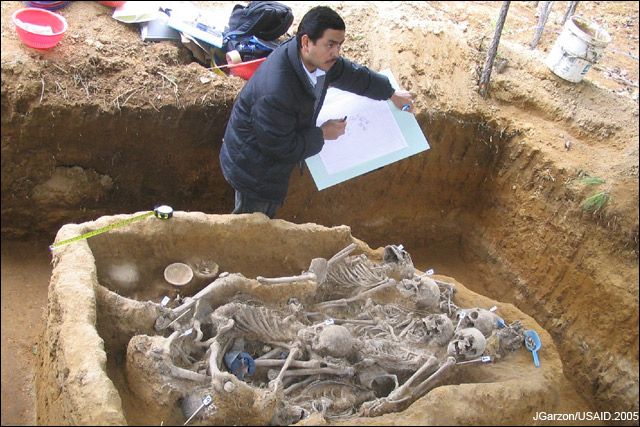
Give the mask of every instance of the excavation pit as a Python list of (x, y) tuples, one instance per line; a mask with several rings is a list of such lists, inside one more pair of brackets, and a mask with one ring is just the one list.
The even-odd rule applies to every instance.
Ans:
[[(146, 424), (182, 424), (189, 418), (207, 395), (213, 402), (191, 420), (191, 424), (256, 425), (327, 421), (366, 424), (368, 417), (386, 415), (394, 424), (402, 421), (403, 411), (423, 413), (423, 421), (435, 424), (454, 419), (461, 423), (489, 423), (495, 415), (496, 401), (500, 401), (503, 420), (516, 423), (534, 417), (532, 401), (554, 408), (564, 376), (559, 355), (549, 335), (531, 318), (514, 307), (475, 294), (450, 277), (424, 274), (414, 268), (410, 255), (396, 244), (373, 250), (352, 235), (349, 226), (326, 227), (313, 224), (296, 225), (282, 220), (269, 220), (263, 215), (214, 215), (178, 212), (168, 221), (152, 218), (54, 249), (54, 264), (48, 320), (39, 381), (39, 416), (42, 422), (70, 424), (109, 423)], [(222, 273), (213, 279), (195, 278), (178, 292), (162, 278), (168, 260), (184, 259), (186, 265), (215, 262)], [(60, 229), (58, 242), (133, 216), (119, 215)], [(542, 366), (537, 369), (523, 343), (523, 330), (536, 329), (543, 338)], [(228, 356), (246, 353), (255, 364), (253, 376), (236, 375)], [(293, 364), (276, 383), (284, 363)]]
[[(476, 292), (516, 305), (549, 331), (559, 349), (564, 371), (594, 409), (633, 408), (637, 401), (637, 371), (634, 367), (635, 350), (629, 351), (629, 337), (637, 336), (637, 295), (633, 290), (635, 263), (633, 226), (613, 213), (596, 217), (585, 214), (579, 204), (590, 193), (579, 182), (579, 173), (550, 163), (543, 152), (526, 144), (528, 129), (514, 128), (483, 115), (452, 112), (429, 112), (416, 115), (431, 145), (431, 150), (318, 193), (308, 173), (292, 176), (289, 198), (278, 216), (296, 223), (318, 223), (329, 227), (347, 224), (373, 247), (389, 244), (389, 236), (409, 249), (417, 266), (454, 277)], [(106, 208), (113, 213), (153, 206), (160, 200), (176, 207), (189, 205), (191, 210), (224, 213), (232, 209), (233, 193), (220, 174), (216, 151), (223, 128), (201, 128), (191, 125), (228, 114), (228, 104), (221, 103), (215, 113), (194, 109), (179, 112), (170, 106), (158, 113), (135, 109), (114, 115), (97, 112), (87, 115), (75, 106), (55, 113), (62, 118), (55, 123), (60, 147), (45, 143), (24, 159), (19, 178), (4, 180), (15, 196), (5, 205), (12, 215), (3, 216), (3, 229), (19, 235), (28, 232), (46, 233), (65, 222), (91, 220)], [(126, 289), (131, 272), (124, 263), (100, 270), (104, 282), (125, 295), (144, 299), (151, 288)], [(183, 254), (164, 255), (138, 273), (153, 271), (157, 286), (167, 286), (161, 274), (169, 263), (221, 262), (216, 259), (182, 259)], [(46, 108), (38, 107), (21, 126), (22, 135), (41, 134), (48, 117)], [(113, 141), (111, 135), (137, 122), (138, 134), (147, 135), (155, 149), (142, 149), (136, 136)], [(175, 137), (155, 124), (173, 122), (180, 116), (180, 155), (176, 154)], [(98, 157), (85, 149), (86, 144), (75, 136), (88, 133)], [(39, 420), (58, 419), (45, 407), (39, 406)], [(6, 156), (19, 155), (25, 147), (11, 144)], [(195, 269), (194, 280), (184, 288), (207, 282)], [(209, 159), (200, 171), (194, 172), (194, 159)], [(154, 165), (141, 181), (140, 163)], [(608, 254), (617, 254), (621, 264), (607, 264)], [(48, 393), (50, 383), (39, 383), (38, 392)], [(50, 170), (48, 159), (66, 159)], [(44, 216), (34, 214), (33, 203), (48, 213)], [(53, 365), (43, 365), (61, 377), (65, 374)], [(257, 271), (253, 274), (277, 276), (280, 272)], [(204, 277), (216, 268), (203, 266)], [(118, 161), (125, 151), (130, 162)], [(613, 220), (610, 226), (592, 226), (595, 220), (604, 225)], [(623, 198), (623, 192), (612, 192), (614, 198)]]
[[(637, 401), (637, 370), (632, 362), (637, 350), (629, 350), (629, 337), (637, 336), (637, 298), (633, 292), (635, 238), (622, 217), (586, 215), (579, 206), (589, 189), (579, 184), (579, 174), (549, 162), (543, 152), (526, 144), (526, 132), (477, 114), (430, 112), (416, 115), (432, 147), (430, 151), (318, 193), (308, 173), (293, 176), (288, 200), (278, 216), (296, 223), (319, 223), (329, 227), (347, 224), (372, 247), (402, 242), (423, 272), (430, 268), (457, 279), (475, 291), (515, 305), (549, 331), (559, 349), (564, 371), (594, 409), (633, 408)], [(221, 137), (222, 128), (200, 129), (189, 124), (204, 121), (210, 113), (200, 110), (181, 111), (179, 128), (191, 129), (186, 138), (182, 131), (180, 156), (175, 153), (175, 138), (154, 124), (174, 121), (177, 112), (171, 106), (158, 114), (139, 109), (114, 115), (79, 115), (81, 110), (71, 107), (55, 127), (60, 130), (61, 151), (50, 144), (39, 146), (21, 170), (22, 180), (5, 180), (8, 186), (38, 197), (10, 199), (11, 215), (3, 216), (4, 227), (13, 232), (47, 232), (62, 223), (96, 218), (104, 205), (115, 214), (128, 206), (154, 206), (160, 200), (175, 207), (188, 205), (194, 211), (230, 212), (234, 195), (220, 174), (214, 148), (207, 141)], [(170, 263), (222, 262), (200, 254), (201, 259), (184, 259), (182, 254), (162, 254), (139, 275), (154, 273), (151, 288), (127, 289), (132, 274), (125, 263), (99, 269), (102, 281), (129, 297), (145, 299), (154, 286), (164, 289), (163, 269)], [(154, 151), (141, 150), (139, 140), (123, 138), (115, 148), (110, 135), (136, 121), (140, 115), (147, 118), (138, 124), (139, 132), (154, 141)], [(132, 162), (105, 161), (104, 169), (84, 144), (72, 135), (88, 133), (99, 152), (109, 146), (108, 160), (125, 152)], [(36, 133), (48, 115), (42, 107), (33, 112), (23, 128), (24, 134)], [(39, 420), (67, 422), (39, 403)], [(71, 161), (44, 171), (41, 160), (50, 156)], [(183, 288), (190, 292), (207, 281), (194, 270), (194, 279)], [(266, 276), (282, 275), (282, 271), (254, 271), (252, 265), (238, 270)], [(38, 394), (61, 388), (43, 381), (38, 384)], [(139, 165), (148, 161), (154, 165), (142, 182)], [(63, 379), (65, 371), (47, 363), (42, 367)], [(194, 159), (209, 159), (202, 171), (194, 172)], [(609, 264), (605, 261), (613, 252), (622, 264)], [(221, 104), (215, 114), (223, 117), (228, 104)], [(33, 214), (34, 201), (47, 216)], [(609, 217), (613, 225), (592, 227), (595, 220), (604, 225)], [(105, 125), (114, 131), (93, 133)], [(150, 241), (140, 251), (152, 250), (154, 242)], [(201, 270), (205, 273), (216, 270), (213, 264)], [(98, 263), (108, 258), (96, 257)]]
[[(564, 373), (585, 403), (569, 387), (555, 395), (565, 406), (562, 411), (638, 411), (638, 103), (598, 87), (596, 69), (578, 86), (554, 77), (528, 49), (519, 49), (505, 33), (499, 51), (510, 59), (505, 72), (493, 74), (489, 99), (478, 97), (476, 70), (484, 58), (480, 40), (489, 18), (485, 11), (466, 31), (434, 19), (440, 8), (457, 9), (456, 4), (379, 3), (344, 5), (349, 35), (343, 47), (344, 55), (377, 70), (391, 69), (401, 85), (416, 94), (416, 117), (432, 149), (318, 193), (308, 171), (293, 174), (288, 198), (277, 217), (297, 224), (314, 223), (329, 227), (348, 225), (354, 235), (374, 248), (403, 243), (418, 269), (453, 278), (475, 292), (512, 305), (536, 320), (543, 333), (542, 370), (555, 343)], [(118, 215), (98, 221), (100, 226), (165, 202), (180, 211), (226, 214), (233, 209), (233, 192), (220, 174), (218, 152), (232, 103), (244, 83), (240, 79), (212, 77), (183, 50), (169, 43), (141, 43), (139, 34), (115, 22), (97, 2), (72, 2), (64, 13), (75, 17), (77, 37), (68, 38), (47, 56), (24, 48), (10, 30), (3, 33), (2, 92), (2, 237), (44, 237), (48, 245), (63, 224), (89, 222), (106, 215)], [(97, 256), (99, 239), (118, 233), (88, 239), (86, 264), (99, 266), (60, 286), (58, 269), (53, 277), (47, 329), (36, 350), (43, 363), (38, 370), (38, 423), (43, 424), (152, 422), (136, 410), (136, 396), (127, 392), (124, 371), (128, 334), (108, 334), (106, 306), (130, 306), (108, 288), (144, 311), (146, 300), (192, 293), (231, 267), (198, 247), (176, 254), (131, 242), (140, 252), (154, 254), (133, 269), (124, 256)], [(274, 272), (258, 270), (254, 264), (235, 267), (249, 278), (297, 274), (309, 268), (310, 258), (291, 264), (273, 259)], [(396, 423), (456, 423), (449, 420), (425, 419), (419, 405), (434, 401), (449, 385), (437, 388), (392, 419)], [(176, 261), (191, 264), (195, 278), (179, 290), (163, 281), (163, 268)], [(109, 374), (92, 377), (87, 365), (68, 367), (78, 354), (103, 346), (107, 352), (92, 360)], [(85, 415), (68, 410), (87, 398), (108, 402), (104, 409), (90, 407)], [(596, 190), (606, 204), (588, 211), (582, 205)], [(73, 340), (87, 344), (58, 359), (56, 351)], [(95, 380), (109, 393), (91, 397), (93, 388), (74, 388)], [(60, 299), (60, 291), (75, 282), (92, 284)], [(464, 5), (464, 15), (496, 4), (479, 2)], [(3, 19), (20, 6), (20, 2), (3, 2)], [(527, 351), (512, 353), (528, 368), (533, 366)], [(374, 382), (382, 395), (393, 383), (384, 377)], [(526, 2), (510, 6), (514, 17), (527, 12)], [(61, 328), (62, 319), (74, 312), (82, 318)], [(479, 375), (490, 366), (468, 367), (469, 375)], [(549, 412), (547, 401), (533, 401), (531, 406)], [(114, 299), (114, 304), (97, 304), (95, 296)], [(519, 405), (505, 399), (506, 414)], [(390, 40), (388, 28), (398, 28), (397, 37)], [(531, 418), (504, 421), (532, 424)], [(22, 293), (11, 307), (21, 308)], [(613, 1), (598, 8), (618, 8)], [(133, 325), (136, 335), (147, 327)], [(321, 254), (330, 257), (337, 246)], [(605, 184), (586, 185), (586, 179)], [(171, 415), (177, 423), (184, 414)], [(65, 300), (78, 303), (61, 307)]]

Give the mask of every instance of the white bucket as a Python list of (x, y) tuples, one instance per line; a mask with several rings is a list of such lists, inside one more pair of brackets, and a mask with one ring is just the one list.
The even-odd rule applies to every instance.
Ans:
[(577, 83), (581, 81), (593, 64), (597, 63), (602, 56), (604, 50), (611, 40), (610, 36), (606, 31), (595, 24), (577, 16), (572, 16), (567, 21), (561, 33), (545, 61), (546, 65), (558, 76), (571, 82)]

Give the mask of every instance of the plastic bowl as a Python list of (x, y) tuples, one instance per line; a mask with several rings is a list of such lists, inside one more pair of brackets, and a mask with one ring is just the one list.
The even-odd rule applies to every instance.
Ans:
[(68, 25), (64, 17), (56, 13), (44, 9), (36, 8), (25, 8), (16, 11), (11, 15), (18, 35), (21, 41), (27, 46), (38, 49), (48, 49), (57, 45), (63, 36), (67, 29)]
[(176, 262), (169, 265), (165, 268), (164, 273), (164, 277), (166, 281), (175, 286), (181, 286), (185, 285), (191, 281), (193, 277), (193, 271), (189, 265), (180, 262)]
[(123, 5), (127, 1), (99, 1), (99, 3), (108, 7), (116, 8)]
[(238, 63), (239, 64), (228, 64), (229, 74), (243, 78), (245, 80), (249, 80), (254, 73), (259, 67), (267, 58), (266, 57), (250, 61)]
[(46, 9), (52, 11), (60, 9), (68, 5), (71, 1), (27, 1), (23, 3), (25, 3), (27, 7), (34, 8), (39, 8)]

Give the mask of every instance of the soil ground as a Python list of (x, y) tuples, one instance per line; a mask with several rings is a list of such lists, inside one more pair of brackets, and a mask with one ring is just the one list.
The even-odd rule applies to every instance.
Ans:
[(34, 387), (35, 361), (38, 345), (38, 336), (42, 331), (47, 300), (47, 289), (51, 271), (49, 256), (46, 242), (29, 241), (25, 242), (2, 241), (2, 284), (1, 288), (2, 314), (2, 385), (2, 425), (35, 425), (35, 391)]
[[(569, 178), (553, 173), (583, 165), (588, 174), (605, 180), (610, 196), (606, 214), (594, 215), (593, 224), (613, 223), (612, 240), (627, 238), (627, 245), (604, 245), (612, 251), (597, 260), (613, 259), (612, 265), (600, 264), (598, 268), (627, 280), (637, 308), (638, 158), (637, 128), (638, 116), (638, 2), (579, 2), (577, 13), (605, 27), (613, 37), (602, 60), (589, 72), (582, 85), (567, 85), (550, 76), (540, 61), (549, 52), (561, 28), (559, 24), (566, 2), (556, 2), (539, 45), (533, 52), (528, 49), (537, 17), (532, 2), (512, 2), (501, 42), (500, 57), (508, 59), (506, 71), (492, 74), (492, 97), (485, 108), (503, 116), (510, 116), (536, 137), (529, 144), (543, 152), (549, 167), (537, 170), (537, 186)], [(11, 25), (10, 14), (22, 6), (21, 2), (2, 2), (2, 66), (3, 158), (5, 154), (5, 108), (22, 115), (43, 102), (52, 114), (76, 104), (115, 115), (128, 107), (145, 108), (152, 113), (173, 102), (180, 107), (205, 107), (234, 100), (232, 95), (243, 86), (240, 79), (218, 79), (171, 43), (141, 43), (137, 30), (109, 19), (109, 9), (94, 2), (77, 2), (60, 11), (72, 25), (60, 46), (48, 53), (37, 52), (21, 45)], [(469, 97), (482, 55), (491, 38), (500, 2), (380, 2), (375, 5), (365, 3), (327, 2), (343, 15), (347, 23), (347, 41), (342, 54), (374, 68), (387, 62), (389, 55), (400, 76), (424, 77), (424, 82), (400, 77), (403, 85), (417, 95), (417, 110), (473, 111), (480, 101)], [(72, 218), (64, 208), (42, 219), (38, 211), (23, 215), (31, 201), (26, 198), (33, 188), (27, 180), (15, 183), (25, 164), (2, 162), (3, 237), (2, 246), (2, 425), (24, 425), (36, 422), (33, 379), (39, 334), (46, 305), (50, 255), (46, 249), (62, 222), (93, 219), (103, 214), (141, 210), (131, 195), (114, 201), (107, 210), (97, 202), (103, 194), (89, 187), (89, 202), (78, 195), (67, 195), (69, 203), (83, 205), (83, 214)], [(427, 255), (413, 254), (420, 269), (436, 265), (439, 271), (464, 283), (473, 283), (473, 290), (496, 294), (483, 260), (464, 260), (442, 254), (436, 259)], [(301, 191), (305, 184), (295, 184), (281, 217), (292, 220), (316, 220), (324, 225), (332, 225), (320, 211), (315, 217), (307, 210), (290, 206), (303, 206), (309, 196)], [(446, 26), (454, 26), (471, 46), (477, 47), (478, 55), (469, 55), (450, 42), (438, 47), (439, 33)], [(356, 214), (336, 220), (352, 220), (355, 235), (372, 245), (390, 243), (374, 232), (367, 236), (367, 225)], [(220, 202), (215, 213), (227, 212), (232, 204), (229, 189), (204, 195)], [(98, 146), (92, 156), (110, 159), (116, 171), (120, 157)], [(395, 52), (378, 50), (375, 41), (377, 37), (398, 48)], [(291, 2), (297, 23), (308, 7), (298, 2)], [(375, 23), (384, 19), (398, 22), (391, 32)], [(189, 83), (178, 91), (172, 80), (174, 75)], [(529, 196), (514, 185), (515, 200)], [(54, 159), (43, 159), (52, 169), (60, 163)], [(512, 238), (521, 244), (529, 239), (523, 234)], [(573, 395), (574, 407), (584, 407), (580, 398)], [(630, 269), (617, 264), (620, 257), (632, 265)], [(201, 182), (197, 176), (188, 177), (195, 188)], [(637, 348), (637, 329), (629, 344)], [(563, 125), (560, 131), (548, 124), (555, 121)], [(33, 234), (33, 224), (46, 224)], [(416, 45), (416, 40), (431, 42), (428, 46)], [(635, 104), (635, 108), (624, 110), (621, 106)], [(429, 35), (416, 38), (417, 30)], [(217, 4), (225, 11), (230, 6)], [(194, 209), (208, 210), (196, 204)]]

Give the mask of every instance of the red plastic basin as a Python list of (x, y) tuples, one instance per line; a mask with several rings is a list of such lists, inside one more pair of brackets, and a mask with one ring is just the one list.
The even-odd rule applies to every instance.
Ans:
[(38, 49), (48, 49), (56, 46), (63, 36), (68, 27), (68, 25), (64, 17), (56, 13), (40, 8), (25, 8), (16, 11), (11, 15), (18, 35), (21, 41), (27, 46)]
[(122, 6), (127, 1), (99, 1), (99, 3), (105, 6), (115, 8)]

